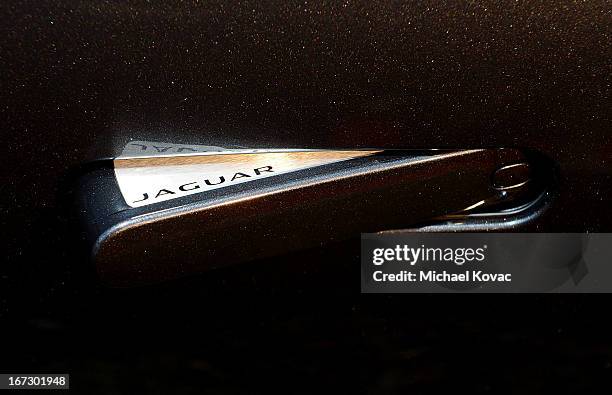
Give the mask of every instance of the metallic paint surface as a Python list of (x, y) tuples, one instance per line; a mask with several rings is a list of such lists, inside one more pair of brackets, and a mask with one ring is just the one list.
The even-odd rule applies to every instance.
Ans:
[(75, 258), (74, 240), (67, 232), (67, 186), (81, 164), (92, 159), (116, 157), (130, 139), (218, 146), (352, 148), (452, 148), (519, 147), (541, 151), (559, 165), (560, 185), (552, 205), (544, 214), (517, 229), (535, 232), (612, 231), (612, 189), (610, 91), (612, 27), (609, 1), (428, 1), (418, 2), (370, 1), (294, 3), (271, 1), (142, 2), (5, 0), (1, 2), (0, 67), (0, 110), (2, 145), (0, 216), (3, 234), (3, 263), (0, 269), (0, 310), (6, 343), (2, 351), (5, 371), (63, 369), (105, 393), (135, 371), (152, 392), (177, 393), (175, 377), (181, 378), (184, 392), (211, 392), (246, 393), (293, 389), (311, 394), (323, 388), (340, 393), (498, 392), (529, 393), (542, 389), (564, 393), (600, 393), (609, 386), (610, 326), (607, 316), (609, 301), (600, 297), (551, 295), (547, 297), (434, 298), (429, 296), (365, 298), (358, 294), (358, 256), (359, 242), (344, 243), (330, 252), (319, 248), (219, 271), (176, 286), (124, 292), (101, 289), (77, 275), (85, 260)]
[[(89, 159), (117, 156), (130, 139), (224, 146), (229, 143), (250, 147), (383, 148), (478, 148), (510, 146), (539, 150), (560, 164), (564, 190), (557, 210), (551, 212), (550, 225), (560, 230), (610, 230), (607, 199), (612, 191), (610, 128), (610, 59), (611, 27), (608, 1), (579, 2), (443, 1), (404, 4), (391, 1), (336, 3), (243, 2), (230, 6), (224, 1), (197, 3), (168, 1), (155, 6), (139, 2), (8, 1), (0, 3), (4, 34), (0, 35), (3, 87), (0, 101), (6, 162), (19, 164), (15, 169), (3, 170), (5, 203), (12, 208), (6, 219), (12, 225), (20, 224), (20, 238), (31, 239), (36, 231), (28, 212), (57, 208), (58, 179), (70, 169)], [(574, 195), (589, 201), (578, 206)]]

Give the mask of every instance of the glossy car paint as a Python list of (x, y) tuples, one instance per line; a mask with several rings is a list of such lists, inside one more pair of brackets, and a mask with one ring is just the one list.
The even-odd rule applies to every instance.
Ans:
[[(141, 294), (108, 294), (76, 274), (81, 266), (67, 213), (74, 206), (64, 198), (66, 187), (87, 161), (116, 156), (130, 139), (221, 146), (339, 148), (525, 148), (541, 152), (558, 164), (560, 178), (557, 198), (532, 231), (611, 231), (612, 178), (610, 124), (610, 14), (607, 2), (459, 2), (443, 1), (398, 4), (390, 1), (329, 3), (247, 2), (165, 3), (154, 5), (141, 2), (7, 1), (0, 3), (2, 84), (0, 107), (3, 140), (2, 193), (3, 265), (0, 280), (0, 315), (13, 318), (10, 334), (31, 334), (30, 352), (5, 350), (4, 368), (28, 367), (37, 349), (39, 366), (52, 367), (62, 339), (75, 349), (65, 364), (83, 375), (98, 363), (85, 355), (107, 356), (110, 365), (122, 367), (108, 349), (132, 350), (159, 373), (169, 370), (157, 362), (160, 354), (188, 363), (216, 383), (233, 376), (260, 385), (265, 368), (276, 369), (287, 382), (311, 389), (313, 380), (298, 380), (296, 371), (328, 383), (347, 382), (352, 389), (453, 389), (473, 373), (468, 362), (489, 361), (488, 367), (476, 369), (483, 385), (472, 390), (496, 388), (490, 379), (521, 391), (542, 387), (585, 392), (603, 382), (600, 368), (606, 367), (609, 330), (599, 319), (602, 305), (600, 299), (465, 299), (453, 301), (425, 298), (409, 304), (404, 298), (362, 299), (350, 279), (351, 264), (358, 261), (358, 246), (349, 243), (335, 253), (312, 251), (264, 264), (263, 273), (241, 267), (182, 288)], [(197, 357), (181, 359), (171, 352), (165, 330), (185, 348), (201, 350)], [(551, 384), (533, 373), (542, 368), (573, 380)], [(256, 356), (264, 354), (292, 363), (264, 363)], [(250, 292), (281, 297), (261, 304)], [(430, 371), (437, 361), (446, 362), (445, 374)], [(232, 294), (229, 288), (242, 290), (248, 297)], [(502, 372), (512, 368), (513, 381)], [(153, 347), (146, 333), (155, 333)], [(327, 357), (314, 363), (314, 354)], [(41, 333), (56, 341), (47, 343)]]

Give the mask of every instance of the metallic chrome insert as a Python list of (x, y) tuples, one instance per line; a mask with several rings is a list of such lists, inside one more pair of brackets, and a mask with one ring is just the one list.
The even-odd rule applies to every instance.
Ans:
[(169, 143), (146, 141), (131, 141), (125, 145), (121, 154), (117, 159), (124, 159), (148, 157), (168, 157), (187, 156), (210, 155), (233, 154), (261, 153), (276, 152), (327, 152), (330, 150), (302, 149), (267, 149), (237, 148), (230, 148), (215, 146)]
[(256, 180), (280, 174), (371, 155), (381, 151), (365, 150), (288, 150), (284, 149), (272, 150), (250, 150), (246, 149), (230, 150), (215, 147), (214, 151), (189, 152), (182, 155), (171, 155), (160, 152), (149, 156), (122, 156), (114, 160), (115, 175), (121, 192), (127, 204), (132, 207), (140, 207), (189, 195)]

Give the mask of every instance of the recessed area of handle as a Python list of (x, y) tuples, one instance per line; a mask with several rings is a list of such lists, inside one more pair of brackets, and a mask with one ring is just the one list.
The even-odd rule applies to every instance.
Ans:
[(498, 190), (508, 190), (522, 187), (530, 181), (531, 177), (531, 164), (524, 162), (516, 163), (503, 166), (498, 169), (493, 173), (492, 180), (493, 187)]

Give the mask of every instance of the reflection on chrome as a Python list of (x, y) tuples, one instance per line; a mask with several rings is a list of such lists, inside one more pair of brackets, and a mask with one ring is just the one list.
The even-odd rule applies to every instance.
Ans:
[(139, 207), (202, 192), (253, 181), (276, 175), (371, 155), (381, 151), (371, 150), (320, 150), (298, 149), (231, 149), (209, 146), (174, 144), (139, 141), (134, 141), (126, 145), (121, 156), (114, 160), (115, 175), (122, 194), (127, 204), (132, 207)]

